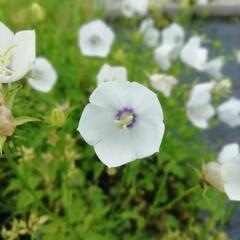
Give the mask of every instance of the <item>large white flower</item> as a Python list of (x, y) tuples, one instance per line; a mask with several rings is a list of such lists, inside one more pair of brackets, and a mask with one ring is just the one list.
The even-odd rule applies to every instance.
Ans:
[(97, 76), (97, 81), (98, 85), (99, 85), (105, 82), (116, 81), (127, 81), (127, 71), (125, 67), (117, 66), (111, 66), (108, 64), (104, 64), (101, 68)]
[(57, 74), (53, 66), (52, 65), (47, 59), (42, 57), (38, 57), (35, 61), (33, 66), (30, 72), (29, 73), (28, 82), (31, 87), (36, 90), (43, 92), (47, 92), (51, 91), (57, 80)]
[(232, 143), (224, 146), (220, 152), (218, 158), (218, 162), (210, 162), (203, 166), (203, 170), (205, 181), (207, 182), (218, 190), (222, 192), (226, 193), (229, 199), (235, 201), (240, 201), (240, 186), (239, 181), (240, 183), (240, 162), (239, 145), (236, 143)]
[(231, 127), (235, 127), (240, 126), (240, 100), (237, 99), (233, 97), (228, 100), (222, 103), (217, 109), (217, 113), (220, 120), (221, 121), (227, 124)]
[(205, 48), (201, 46), (201, 37), (195, 36), (193, 38), (192, 36), (183, 48), (180, 55), (181, 60), (186, 64), (193, 68), (194, 68), (199, 71), (203, 71), (205, 68), (208, 57), (208, 50)]
[(89, 100), (90, 102), (85, 108), (80, 119), (78, 130), (87, 143), (93, 146), (97, 155), (102, 162), (109, 167), (116, 167), (138, 159), (147, 157), (158, 151), (163, 137), (164, 131), (163, 114), (161, 106), (156, 94), (140, 84), (135, 82), (121, 81), (114, 81), (99, 85), (91, 95)]
[(204, 129), (208, 127), (208, 121), (215, 115), (215, 111), (212, 105), (211, 104), (211, 92), (214, 86), (214, 82), (209, 82), (207, 83), (202, 83), (195, 85), (191, 91), (190, 95), (190, 99), (188, 100), (187, 107), (187, 115), (189, 119), (196, 127)]
[(94, 20), (82, 26), (81, 27), (79, 31), (79, 45), (83, 55), (89, 56), (92, 57), (96, 56), (99, 57), (106, 57), (109, 53), (114, 40), (115, 35), (111, 28), (106, 25), (102, 20)]
[(174, 85), (176, 85), (178, 82), (178, 80), (173, 76), (162, 74), (154, 74), (150, 76), (149, 75), (149, 80), (152, 87), (161, 92), (162, 92), (165, 97), (169, 97), (171, 95), (171, 91)]
[(153, 19), (149, 18), (147, 19), (146, 19), (141, 23), (139, 31), (143, 35), (144, 39), (144, 43), (149, 47), (154, 47), (159, 43), (160, 37), (160, 32), (155, 26), (154, 28), (154, 23)]
[(163, 70), (168, 70), (171, 65), (172, 60), (178, 59), (177, 58), (182, 47), (184, 43), (185, 33), (183, 28), (179, 25), (175, 23), (173, 23), (162, 31), (162, 42), (160, 46), (154, 51), (154, 56), (155, 60), (160, 66)]
[(19, 80), (24, 77), (29, 70), (35, 58), (35, 31), (30, 30), (22, 31), (18, 32), (15, 34), (6, 26), (0, 21), (0, 83), (8, 83), (13, 82)]
[(148, 0), (123, 0), (122, 4), (121, 5), (121, 10), (122, 12), (125, 16), (130, 18), (136, 16), (143, 16), (147, 14), (148, 10)]
[(203, 70), (203, 71), (207, 73), (214, 79), (221, 79), (223, 76), (222, 72), (222, 68), (224, 63), (224, 57), (222, 56), (218, 56), (220, 57), (217, 57), (211, 60), (206, 63), (205, 64)]

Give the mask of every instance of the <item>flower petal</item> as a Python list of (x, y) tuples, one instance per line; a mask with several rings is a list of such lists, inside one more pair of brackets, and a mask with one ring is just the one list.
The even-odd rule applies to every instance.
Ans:
[(7, 49), (13, 44), (14, 38), (14, 33), (5, 25), (1, 22), (0, 23), (0, 55), (4, 54)]
[(220, 152), (218, 156), (218, 161), (221, 163), (226, 163), (231, 160), (232, 160), (239, 155), (239, 145), (236, 143), (230, 143), (232, 144), (228, 144), (223, 147)]

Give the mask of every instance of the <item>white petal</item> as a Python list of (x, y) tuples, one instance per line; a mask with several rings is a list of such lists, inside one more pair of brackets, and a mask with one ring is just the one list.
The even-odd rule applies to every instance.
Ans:
[[(89, 56), (92, 57), (96, 56), (97, 57), (106, 57), (109, 53), (115, 37), (115, 35), (111, 28), (106, 25), (102, 20), (94, 20), (82, 26), (81, 27), (79, 31), (79, 45), (83, 55)], [(92, 38), (95, 38), (95, 42), (91, 41)]]
[(236, 143), (230, 143), (232, 144), (228, 144), (223, 147), (220, 152), (218, 156), (218, 161), (221, 163), (226, 163), (239, 155), (239, 145)]
[(127, 71), (125, 67), (117, 66), (115, 66), (113, 67), (107, 64), (104, 64), (101, 68), (97, 76), (98, 85), (104, 83), (104, 82), (117, 81), (127, 81)]
[(221, 57), (218, 57), (206, 63), (204, 67), (204, 71), (208, 73), (211, 77), (215, 79), (219, 79), (222, 78), (222, 69), (224, 61), (224, 57), (220, 56)]
[(78, 130), (86, 142), (91, 145), (95, 145), (101, 141), (112, 132), (116, 132), (117, 128), (114, 122), (115, 117), (114, 112), (113, 112), (108, 109), (103, 108), (92, 104), (89, 104), (85, 107), (79, 122)]
[(205, 48), (201, 47), (201, 38), (199, 37), (192, 37), (186, 44), (182, 50), (180, 56), (181, 60), (186, 64), (200, 71), (203, 71), (208, 57), (208, 50)]
[(154, 58), (156, 62), (164, 71), (168, 70), (171, 66), (171, 54), (174, 46), (165, 44), (157, 48), (154, 52)]
[(236, 58), (239, 64), (240, 62), (240, 50), (236, 51), (235, 55), (236, 53)]
[(197, 5), (202, 6), (203, 6), (208, 4), (208, 0), (197, 0)]
[(15, 34), (14, 43), (17, 46), (12, 49), (11, 53), (13, 57), (11, 64), (11, 68), (12, 68), (14, 73), (11, 77), (11, 81), (16, 81), (20, 79), (30, 70), (35, 59), (36, 50), (35, 49), (35, 31), (22, 31)]
[(137, 15), (139, 16), (143, 16), (147, 14), (148, 10), (148, 0), (123, 0), (121, 6), (121, 10), (124, 16), (129, 17), (129, 18), (133, 17)]
[(4, 54), (7, 49), (13, 44), (14, 39), (14, 35), (12, 31), (5, 25), (1, 22), (0, 23), (0, 55)]
[(240, 100), (239, 100), (235, 98), (231, 98), (220, 105), (217, 109), (218, 116), (220, 120), (221, 121), (227, 124), (231, 127), (235, 127), (240, 126)]
[(94, 146), (97, 155), (102, 162), (110, 168), (113, 167), (117, 167), (135, 160), (137, 158), (130, 134), (126, 131), (122, 129), (118, 129), (117, 131), (112, 131), (101, 141)]
[(225, 191), (228, 196), (230, 200), (239, 201), (240, 199), (240, 173), (240, 161), (239, 159), (234, 162), (232, 160), (231, 163), (226, 163), (222, 165), (222, 173), (224, 181), (224, 187)]

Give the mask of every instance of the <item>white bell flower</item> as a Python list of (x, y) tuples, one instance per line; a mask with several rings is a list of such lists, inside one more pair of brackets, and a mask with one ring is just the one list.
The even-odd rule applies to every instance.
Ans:
[(158, 152), (163, 137), (164, 131), (163, 114), (161, 106), (156, 94), (151, 91), (139, 83), (126, 81), (113, 81), (99, 85), (89, 98), (90, 103), (85, 108), (80, 119), (78, 130), (86, 142), (94, 147), (96, 154), (103, 163), (109, 167), (117, 167), (135, 160), (144, 158)]
[(27, 80), (29, 84), (33, 89), (43, 92), (47, 93), (47, 92), (51, 91), (55, 84), (57, 80), (57, 74), (54, 68), (50, 62), (45, 58), (41, 57), (37, 57), (35, 61), (32, 68), (29, 73), (29, 76)]
[(0, 83), (8, 83), (13, 82), (19, 80), (25, 76), (30, 69), (35, 58), (35, 31), (31, 30), (20, 31), (15, 34), (6, 26), (0, 21)]
[(91, 57), (106, 57), (109, 53), (115, 37), (115, 35), (111, 28), (106, 25), (106, 23), (101, 20), (94, 20), (90, 22), (81, 26), (79, 32), (79, 44), (82, 54)]
[(171, 95), (172, 87), (178, 83), (178, 80), (173, 76), (162, 74), (154, 74), (150, 76), (149, 75), (149, 80), (152, 87), (157, 90), (161, 92), (162, 92), (165, 97), (169, 97)]
[(147, 14), (148, 10), (148, 6), (149, 2), (148, 0), (123, 0), (121, 6), (121, 11), (123, 15), (129, 18), (136, 17), (134, 16), (139, 16), (141, 17)]
[(206, 63), (205, 64), (203, 71), (210, 75), (213, 79), (221, 79), (223, 76), (222, 72), (222, 68), (224, 63), (224, 57), (222, 56), (218, 56), (220, 57), (217, 57), (213, 59)]
[(146, 46), (150, 47), (154, 47), (159, 43), (160, 37), (160, 32), (155, 26), (154, 28), (154, 23), (153, 19), (149, 18), (150, 19), (146, 19), (141, 23), (139, 31), (143, 36), (144, 38), (144, 42)]
[(237, 99), (233, 97), (228, 100), (222, 103), (217, 109), (218, 118), (224, 123), (230, 126), (231, 127), (235, 127), (240, 126), (240, 100)]
[(205, 181), (211, 185), (218, 190), (226, 194), (230, 200), (236, 201), (240, 201), (240, 173), (239, 175), (240, 169), (240, 162), (239, 145), (236, 143), (232, 143), (224, 146), (220, 152), (218, 158), (218, 162), (210, 162), (203, 166), (203, 172)]
[(163, 70), (168, 70), (171, 66), (172, 61), (176, 59), (177, 59), (178, 56), (184, 43), (185, 33), (183, 28), (179, 25), (175, 23), (173, 23), (162, 31), (162, 43), (154, 52), (154, 56), (155, 60), (160, 66)]
[(193, 124), (195, 126), (199, 128), (206, 129), (208, 126), (208, 121), (215, 115), (215, 111), (212, 105), (211, 104), (211, 95), (214, 84), (213, 82), (210, 82), (206, 83), (202, 83), (195, 85), (191, 91), (189, 101), (188, 99), (187, 108), (187, 115), (189, 119)]
[(208, 50), (205, 48), (201, 46), (201, 37), (195, 36), (193, 37), (191, 37), (187, 43), (186, 43), (181, 52), (180, 57), (182, 61), (182, 62), (199, 71), (203, 71), (205, 68), (208, 57)]
[(127, 71), (125, 67), (119, 66), (111, 66), (108, 64), (104, 64), (101, 68), (97, 76), (97, 84), (99, 85), (105, 82), (116, 81), (127, 81)]

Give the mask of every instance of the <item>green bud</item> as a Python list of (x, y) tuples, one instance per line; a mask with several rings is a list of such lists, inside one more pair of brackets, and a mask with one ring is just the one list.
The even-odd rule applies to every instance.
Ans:
[(33, 19), (37, 22), (42, 22), (44, 20), (45, 16), (45, 12), (42, 6), (35, 2), (33, 3), (32, 4), (30, 9), (33, 17)]
[(51, 113), (50, 122), (49, 120), (50, 125), (52, 125), (54, 127), (63, 127), (65, 125), (66, 119), (66, 115), (62, 109), (58, 108), (54, 108)]

